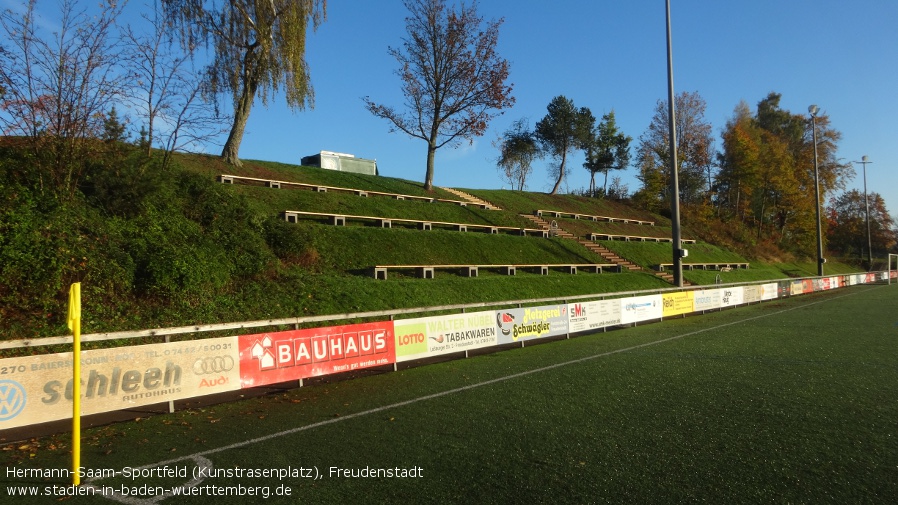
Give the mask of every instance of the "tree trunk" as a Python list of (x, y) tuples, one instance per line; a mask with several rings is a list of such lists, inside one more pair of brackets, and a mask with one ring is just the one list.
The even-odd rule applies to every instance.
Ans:
[(564, 173), (566, 157), (566, 151), (562, 155), (561, 162), (559, 168), (559, 175), (557, 180), (551, 193), (551, 195), (555, 195), (558, 193), (561, 184), (564, 178), (565, 173)]
[(424, 186), (425, 191), (432, 191), (433, 189), (434, 165), (436, 149), (434, 142), (429, 142), (428, 146), (426, 172)]
[[(239, 159), (239, 150), (245, 130), (246, 124), (251, 111), (255, 95), (259, 84), (253, 76), (251, 70), (245, 70), (241, 94), (237, 102), (234, 113), (234, 119), (231, 130), (222, 152), (221, 156), (226, 163), (236, 166), (243, 166)], [(248, 61), (244, 64), (253, 69), (254, 65)], [(245, 60), (251, 60), (252, 55), (248, 54)]]

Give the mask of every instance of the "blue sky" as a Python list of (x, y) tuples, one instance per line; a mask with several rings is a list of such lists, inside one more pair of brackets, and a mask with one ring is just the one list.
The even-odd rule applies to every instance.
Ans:
[[(898, 151), (895, 141), (895, 120), (898, 116), (898, 3), (891, 0), (754, 0), (749, 2), (673, 0), (671, 8), (675, 91), (697, 91), (707, 102), (706, 118), (715, 127), (715, 138), (741, 99), (753, 107), (772, 90), (782, 94), (781, 107), (802, 114), (812, 102), (820, 106), (843, 136), (838, 155), (850, 162), (869, 155), (868, 188), (881, 193), (893, 214), (898, 210)], [(648, 127), (657, 101), (667, 97), (664, 0), (594, 1), (482, 0), (478, 10), (484, 18), (505, 18), (500, 33), (500, 53), (511, 62), (510, 80), (514, 85), (515, 106), (493, 121), (486, 135), (456, 149), (443, 149), (436, 155), (435, 184), (457, 187), (501, 188), (492, 141), (516, 119), (527, 117), (532, 125), (546, 114), (546, 106), (554, 96), (565, 95), (579, 106), (588, 106), (597, 118), (614, 108), (620, 129), (637, 140)], [(401, 107), (402, 103), (395, 63), (386, 48), (401, 45), (406, 11), (400, 0), (354, 2), (328, 1), (328, 19), (309, 40), (307, 56), (316, 93), (315, 110), (292, 114), (280, 103), (254, 109), (241, 150), (242, 158), (297, 162), (301, 156), (325, 149), (377, 159), (381, 174), (422, 181), (425, 169), (426, 143), (389, 130), (388, 123), (366, 112), (361, 97)], [(539, 161), (528, 185), (530, 190), (547, 191), (552, 187), (545, 161)], [(572, 189), (589, 185), (579, 154), (572, 164), (568, 187)], [(632, 192), (640, 186), (632, 168), (622, 175)], [(860, 165), (850, 187), (862, 188)]]
[[(831, 117), (833, 127), (843, 134), (838, 156), (849, 162), (868, 154), (868, 188), (881, 193), (893, 215), (898, 213), (898, 150), (895, 127), (898, 116), (898, 2), (891, 0), (756, 0), (741, 2), (714, 0), (673, 0), (671, 6), (675, 91), (698, 92), (707, 102), (706, 118), (713, 126), (719, 148), (719, 132), (741, 99), (753, 107), (771, 91), (782, 94), (781, 108), (804, 114), (813, 102)], [(664, 0), (515, 0), (480, 0), (478, 10), (485, 19), (505, 18), (500, 31), (500, 52), (510, 63), (516, 105), (493, 121), (486, 135), (456, 149), (444, 148), (437, 153), (435, 180), (436, 185), (470, 188), (499, 188), (503, 186), (495, 166), (497, 152), (491, 142), (517, 119), (528, 118), (532, 126), (546, 114), (546, 105), (556, 95), (565, 95), (578, 105), (589, 107), (597, 118), (614, 108), (619, 127), (636, 142), (649, 125), (657, 101), (667, 96)], [(389, 133), (389, 124), (366, 111), (361, 97), (368, 96), (379, 103), (402, 106), (396, 61), (387, 54), (388, 46), (401, 46), (407, 12), (400, 0), (356, 1), (330, 0), (326, 20), (308, 40), (307, 55), (316, 96), (314, 109), (293, 113), (278, 96), (265, 107), (257, 100), (240, 152), (241, 158), (298, 163), (301, 157), (326, 149), (376, 159), (382, 175), (424, 181), (426, 143), (399, 133)], [(552, 188), (546, 160), (537, 162), (527, 189), (546, 192)], [(579, 153), (570, 164), (569, 190), (588, 186), (588, 176)], [(621, 174), (632, 192), (640, 186), (632, 167)], [(862, 188), (860, 165), (849, 188)], [(129, 12), (146, 8), (141, 0), (133, 0)], [(208, 145), (207, 151), (218, 154), (221, 145)]]

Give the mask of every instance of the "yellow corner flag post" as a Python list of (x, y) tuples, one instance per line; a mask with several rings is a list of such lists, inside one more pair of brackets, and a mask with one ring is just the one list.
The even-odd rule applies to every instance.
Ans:
[(80, 283), (72, 283), (70, 290), (67, 323), (69, 328), (73, 333), (73, 388), (72, 392), (73, 404), (73, 422), (72, 451), (73, 461), (72, 465), (73, 485), (80, 485), (79, 469), (80, 465), (80, 388), (81, 384), (80, 377), (80, 342), (81, 308)]

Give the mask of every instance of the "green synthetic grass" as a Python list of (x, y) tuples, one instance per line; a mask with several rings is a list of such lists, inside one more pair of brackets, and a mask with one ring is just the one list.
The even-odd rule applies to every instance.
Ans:
[[(265, 500), (280, 503), (891, 503), (898, 492), (898, 406), (894, 392), (898, 382), (897, 288), (862, 286), (582, 337), (329, 384), (318, 385), (237, 403), (181, 412), (92, 430), (85, 432), (82, 464), (89, 468), (118, 468), (167, 462), (171, 468), (196, 466), (190, 456), (201, 452), (217, 468), (316, 468), (323, 479), (209, 478), (200, 485), (290, 486), (292, 497)], [(3, 452), (9, 465), (20, 468), (66, 468), (70, 441), (65, 435), (13, 445)], [(330, 468), (422, 468), (422, 478), (340, 478), (328, 476)], [(120, 477), (102, 480), (107, 486), (154, 484), (171, 486), (189, 479), (141, 479), (127, 483)], [(246, 499), (207, 497), (166, 501), (178, 503), (245, 503)], [(7, 476), (0, 485), (44, 486), (65, 481), (34, 479), (24, 482)], [(102, 498), (73, 498), (68, 503), (102, 503)], [(46, 503), (48, 499), (19, 499), (18, 503)]]

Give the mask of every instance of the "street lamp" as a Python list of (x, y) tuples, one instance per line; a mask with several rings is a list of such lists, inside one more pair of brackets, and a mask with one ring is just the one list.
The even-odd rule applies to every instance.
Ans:
[(816, 119), (819, 109), (817, 105), (810, 105), (808, 109), (812, 120), (812, 126), (814, 150), (814, 168), (815, 190), (815, 204), (817, 232), (817, 254), (818, 276), (822, 277), (824, 273), (823, 265), (825, 261), (823, 257), (822, 236), (822, 229), (820, 211), (820, 193), (819, 186), (818, 163), (817, 137), (816, 126)]
[(673, 72), (670, 13), (670, 0), (666, 0), (668, 76), (669, 123), (671, 170), (671, 212), (673, 267), (674, 284), (678, 287), (683, 287), (682, 259), (687, 253), (682, 247), (680, 224), (677, 155), (675, 104), (673, 81)]
[(865, 214), (868, 249), (868, 261), (867, 270), (872, 269), (872, 244), (870, 228), (869, 209), (868, 197), (866, 179), (866, 165), (871, 162), (865, 154), (861, 159), (861, 161), (856, 161), (852, 163), (863, 164), (863, 170), (864, 193), (865, 203)]

